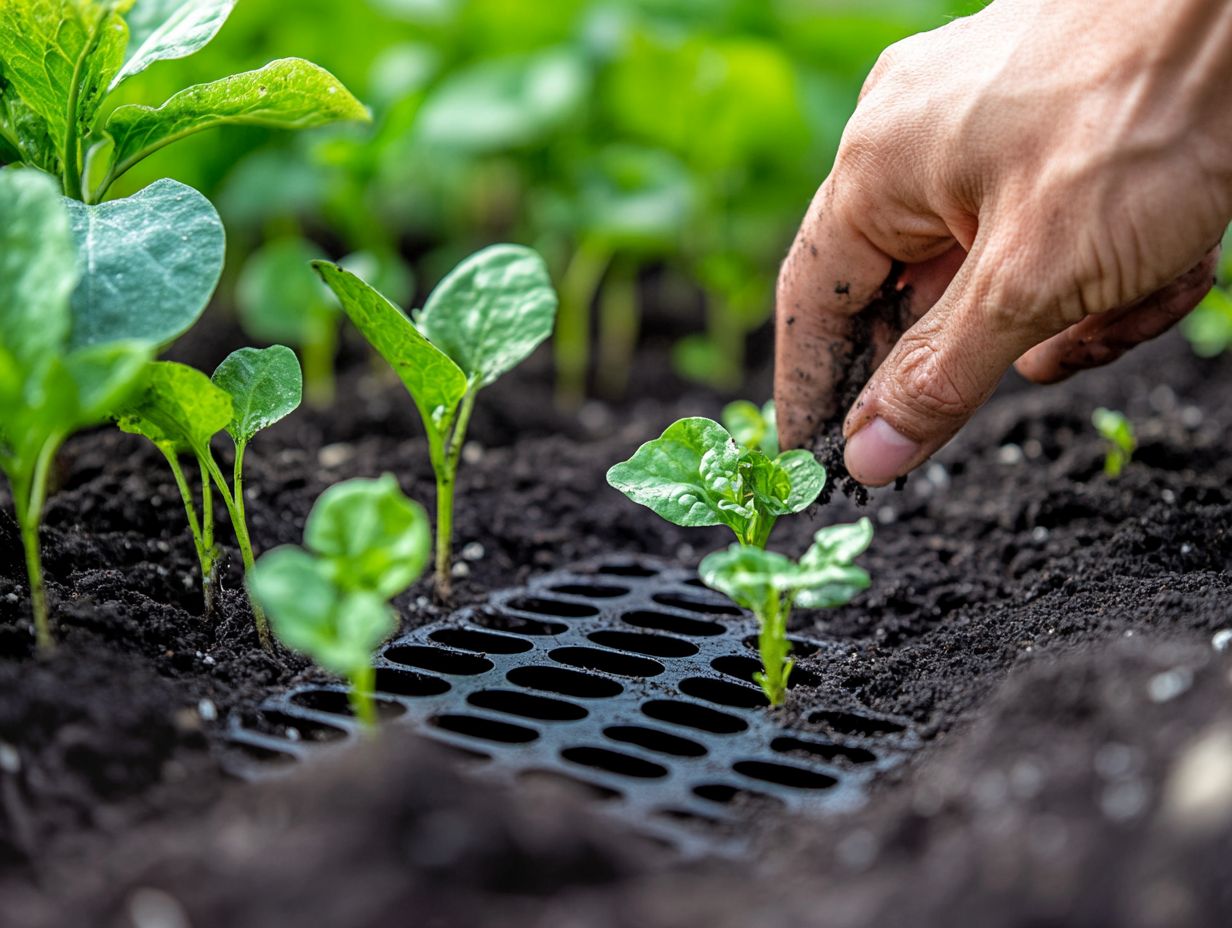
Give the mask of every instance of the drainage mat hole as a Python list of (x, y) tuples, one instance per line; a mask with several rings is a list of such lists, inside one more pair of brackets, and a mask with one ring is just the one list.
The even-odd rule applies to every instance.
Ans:
[(771, 742), (771, 750), (784, 754), (807, 755), (831, 762), (846, 762), (858, 765), (873, 763), (876, 759), (873, 753), (862, 748), (838, 744), (818, 742), (791, 737), (779, 737)]
[[(816, 643), (800, 638), (789, 636), (788, 639), (791, 644), (791, 655), (797, 657), (807, 657), (817, 653), (822, 647)], [(757, 635), (750, 635), (743, 639), (744, 646), (753, 653), (757, 653), (759, 648)]]
[(512, 669), (506, 675), (507, 679), (516, 685), (556, 694), (584, 698), (608, 698), (620, 695), (623, 691), (622, 685), (616, 681), (569, 669), (541, 666), (525, 666)]
[(444, 730), (478, 739), (505, 744), (524, 744), (536, 740), (539, 736), (536, 731), (522, 726), (475, 716), (459, 714), (444, 714), (431, 717), (429, 723)]
[(514, 610), (540, 615), (564, 618), (585, 618), (597, 616), (600, 612), (597, 608), (584, 604), (537, 597), (521, 597), (505, 603), (507, 607)]
[(600, 671), (619, 676), (648, 678), (661, 674), (664, 669), (663, 665), (647, 658), (629, 655), (597, 648), (575, 647), (562, 647), (549, 652), (549, 657), (558, 662), (583, 669)]
[(641, 710), (644, 715), (656, 720), (714, 734), (735, 734), (746, 730), (748, 726), (746, 721), (736, 716), (692, 703), (676, 700), (652, 700), (642, 705)]
[[(335, 690), (306, 690), (294, 694), (290, 698), (292, 703), (308, 709), (341, 716), (354, 716), (347, 692)], [(378, 698), (375, 700), (378, 716), (381, 720), (396, 718), (404, 714), (407, 710), (399, 703)]]
[(834, 777), (822, 773), (780, 763), (750, 760), (734, 763), (733, 770), (743, 775), (765, 782), (797, 789), (812, 790), (827, 789), (836, 785), (837, 781)]
[(594, 643), (603, 646), (655, 657), (672, 658), (680, 658), (692, 656), (698, 652), (697, 646), (688, 641), (663, 635), (605, 630), (591, 633), (588, 637)]
[(451, 688), (448, 682), (439, 678), (387, 668), (378, 668), (376, 672), (375, 687), (378, 692), (408, 697), (428, 697), (443, 694)]
[(523, 639), (463, 628), (444, 628), (429, 634), (431, 640), (447, 646), (478, 653), (509, 654), (525, 653), (535, 647), (532, 643)]
[(535, 695), (515, 690), (484, 690), (470, 694), (467, 699), (470, 704), (477, 707), (531, 719), (546, 721), (575, 721), (585, 718), (588, 714), (588, 710), (581, 706), (568, 702)]
[(682, 693), (725, 706), (750, 709), (766, 707), (770, 704), (762, 691), (748, 686), (702, 677), (690, 677), (680, 682), (679, 688)]
[(557, 771), (534, 769), (522, 771), (518, 776), (518, 780), (528, 785), (547, 785), (556, 789), (561, 789), (596, 800), (612, 800), (622, 798), (623, 794), (618, 790)]
[(662, 594), (655, 594), (651, 599), (662, 605), (691, 612), (709, 615), (733, 616), (738, 617), (743, 614), (740, 609), (730, 604), (710, 602), (666, 593)]
[(634, 627), (674, 633), (692, 637), (709, 637), (721, 635), (726, 631), (723, 626), (715, 622), (699, 619), (695, 619), (658, 612), (641, 610), (624, 613), (621, 618), (624, 622)]
[(707, 753), (707, 749), (702, 745), (691, 740), (654, 729), (637, 726), (612, 726), (604, 729), (604, 735), (615, 741), (635, 745), (654, 752), (677, 757), (701, 757)]
[(570, 762), (619, 775), (641, 779), (655, 779), (665, 777), (669, 771), (660, 764), (630, 755), (604, 748), (582, 746), (567, 748), (561, 751), (561, 756)]
[(493, 663), (485, 658), (472, 654), (463, 654), (427, 646), (415, 645), (403, 645), (389, 648), (383, 653), (387, 659), (395, 663), (450, 675), (470, 676), (485, 673), (493, 668)]
[(602, 599), (617, 598), (629, 594), (629, 589), (620, 587), (592, 584), (568, 584), (551, 587), (552, 592), (567, 595), (595, 599)]
[(258, 710), (245, 720), (251, 727), (266, 733), (295, 742), (300, 741), (323, 743), (334, 742), (345, 738), (347, 734), (346, 729), (312, 720), (303, 719), (275, 710)]
[(471, 617), (471, 621), (486, 628), (517, 633), (529, 636), (541, 637), (554, 636), (564, 633), (568, 628), (564, 623), (542, 621), (501, 613), (491, 612), (478, 614)]
[(660, 571), (656, 568), (633, 562), (620, 564), (607, 564), (599, 566), (594, 572), (603, 575), (636, 578), (646, 578), (656, 576)]
[(904, 726), (896, 722), (847, 712), (833, 711), (820, 711), (809, 716), (809, 723), (825, 725), (837, 732), (852, 735), (874, 736), (901, 733), (905, 730)]
[[(731, 677), (756, 686), (754, 674), (761, 671), (762, 667), (760, 660), (740, 655), (727, 655), (714, 659), (711, 663), (712, 669)], [(795, 688), (799, 686), (816, 687), (821, 683), (816, 676), (795, 665), (788, 679), (788, 688)]]
[(700, 798), (713, 802), (725, 805), (745, 804), (781, 807), (785, 805), (782, 799), (756, 791), (722, 783), (700, 785), (693, 788), (692, 792)]

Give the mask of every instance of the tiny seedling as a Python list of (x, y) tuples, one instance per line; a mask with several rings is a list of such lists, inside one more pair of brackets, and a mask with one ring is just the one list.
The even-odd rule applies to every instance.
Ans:
[(1106, 443), (1106, 452), (1104, 464), (1105, 474), (1112, 478), (1118, 477), (1130, 462), (1137, 447), (1137, 442), (1133, 426), (1129, 419), (1121, 412), (1100, 407), (1092, 414), (1092, 423)]
[(741, 446), (727, 429), (710, 419), (697, 417), (677, 421), (658, 438), (641, 446), (630, 459), (612, 467), (607, 474), (609, 484), (672, 523), (686, 527), (727, 525), (741, 544), (763, 549), (779, 516), (802, 511), (816, 500), (826, 482), (825, 468), (807, 451), (793, 450), (771, 457), (759, 447)]
[(59, 177), (65, 196), (88, 203), (99, 203), (118, 179), (150, 155), (179, 140), (220, 125), (249, 125), (301, 129), (343, 120), (368, 120), (368, 111), (330, 73), (303, 59), (281, 59), (256, 70), (184, 89), (156, 107), (129, 104), (108, 108), (113, 93), (126, 81), (158, 61), (185, 58), (207, 45), (224, 25), (237, 0), (15, 0), (0, 3), (0, 160), (20, 162)]
[(705, 557), (698, 570), (704, 583), (755, 614), (761, 627), (758, 641), (763, 670), (755, 674), (755, 679), (773, 706), (783, 705), (794, 660), (790, 656), (791, 645), (786, 633), (792, 607), (827, 608), (843, 605), (871, 584), (868, 572), (852, 563), (870, 544), (874, 530), (866, 517), (853, 524), (831, 526), (817, 532), (812, 545), (798, 562), (780, 554), (739, 543)]
[[(209, 615), (214, 609), (216, 554), (214, 532), (212, 489), (217, 489), (226, 505), (246, 572), (252, 569), (254, 556), (246, 520), (243, 469), (246, 448), (256, 433), (283, 419), (301, 404), (302, 377), (298, 360), (290, 348), (275, 346), (265, 349), (242, 348), (226, 358), (211, 378), (191, 367), (173, 362), (158, 361), (147, 364), (143, 390), (126, 406), (115, 412), (121, 430), (149, 438), (167, 459), (180, 491), (201, 567), (205, 613)], [(235, 450), (230, 484), (219, 467), (211, 446), (213, 438), (224, 429), (232, 438)], [(198, 462), (202, 489), (200, 515), (178, 459), (181, 453), (191, 452)], [(263, 647), (271, 647), (267, 622), (258, 604), (253, 602), (254, 621)]]
[(775, 407), (773, 400), (767, 402), (760, 408), (748, 401), (740, 400), (729, 404), (724, 408), (721, 418), (722, 423), (738, 444), (744, 447), (758, 450), (772, 458), (779, 456), (779, 446)]
[(437, 500), (435, 564), (435, 587), (438, 597), (447, 602), (451, 595), (453, 505), (458, 464), (478, 392), (524, 360), (552, 333), (558, 300), (542, 258), (531, 249), (512, 245), (495, 245), (470, 256), (441, 281), (412, 321), (395, 305), (355, 275), (329, 262), (317, 261), (313, 265), (341, 302), (343, 310), (376, 351), (393, 367), (413, 399), (423, 421), (436, 480)]
[(40, 554), (39, 536), (51, 465), (63, 441), (78, 430), (104, 421), (113, 407), (135, 389), (154, 346), (142, 341), (100, 342), (83, 347), (72, 347), (68, 340), (75, 321), (69, 302), (78, 280), (77, 258), (67, 208), (53, 182), (34, 171), (13, 170), (0, 172), (0, 469), (9, 479), (24, 549), (38, 646), (44, 653), (53, 647)]
[(397, 617), (387, 602), (409, 587), (421, 575), (428, 562), (430, 546), (429, 520), (422, 506), (404, 496), (391, 474), (378, 479), (355, 479), (330, 487), (316, 502), (305, 525), (304, 548), (289, 546), (264, 554), (247, 576), (251, 593), (268, 613), (276, 636), (291, 649), (307, 654), (326, 670), (346, 677), (351, 685), (350, 698), (355, 715), (370, 728), (375, 722), (373, 651), (397, 629)]

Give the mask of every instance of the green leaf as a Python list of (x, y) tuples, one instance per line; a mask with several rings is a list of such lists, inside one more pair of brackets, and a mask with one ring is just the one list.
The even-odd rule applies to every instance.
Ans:
[(874, 534), (871, 521), (867, 518), (862, 518), (855, 523), (830, 526), (815, 532), (813, 544), (801, 559), (802, 566), (810, 568), (824, 564), (849, 564), (857, 557), (866, 551), (871, 543)]
[(116, 109), (107, 120), (106, 129), (116, 140), (117, 177), (157, 149), (195, 133), (223, 125), (255, 125), (289, 129), (306, 129), (342, 120), (369, 120), (368, 110), (330, 73), (306, 60), (290, 58), (274, 61), (263, 68), (182, 90), (157, 108), (129, 104)]
[(808, 451), (800, 449), (782, 453), (774, 460), (774, 464), (786, 472), (790, 481), (790, 491), (784, 501), (787, 513), (796, 513), (802, 511), (816, 501), (825, 485), (827, 475), (824, 466)]
[(307, 547), (331, 563), (333, 581), (344, 590), (375, 592), (386, 600), (404, 591), (421, 575), (428, 562), (431, 544), (428, 517), (423, 507), (405, 496), (392, 475), (386, 474), (380, 480), (358, 479), (338, 484), (325, 491), (317, 501), (308, 519), (304, 536)]
[(235, 5), (236, 0), (139, 0), (127, 17), (131, 38), (124, 66), (112, 81), (108, 90), (113, 90), (126, 79), (144, 70), (156, 61), (178, 59), (191, 55), (209, 43), (222, 27)]
[(782, 592), (790, 588), (799, 571), (797, 565), (784, 555), (747, 545), (733, 544), (726, 549), (708, 555), (699, 566), (699, 576), (707, 586), (726, 595), (739, 605), (762, 615)]
[(761, 408), (748, 401), (740, 400), (728, 404), (722, 412), (721, 421), (739, 445), (752, 449), (759, 450), (771, 458), (776, 458), (779, 454), (779, 448), (773, 400), (768, 402)]
[(332, 583), (328, 566), (300, 548), (283, 547), (263, 555), (248, 574), (247, 581), (252, 594), (269, 616), (274, 633), (289, 647), (309, 656), (324, 669), (343, 675), (352, 675), (359, 669), (370, 665), (374, 650), (397, 629), (397, 619), (380, 595), (366, 592), (345, 592)]
[(221, 221), (209, 201), (190, 187), (164, 178), (129, 198), (96, 205), (69, 202), (71, 221), (78, 248), (78, 264), (82, 277), (73, 296), (73, 322), (69, 345), (79, 347), (113, 341), (140, 339), (159, 345), (171, 342), (194, 324), (204, 310), (220, 278), (226, 245)]
[(0, 71), (29, 109), (44, 124), (61, 161), (76, 154), (66, 152), (70, 126), (70, 99), (76, 102), (74, 133), (81, 137), (93, 123), (110, 82), (121, 66), (129, 32), (121, 14), (133, 0), (6, 0), (0, 4)]
[(77, 283), (77, 261), (66, 208), (55, 184), (50, 178), (31, 170), (0, 170), (0, 342), (16, 364), (28, 365), (51, 352), (58, 351), (70, 327), (69, 297)]
[(293, 237), (270, 242), (252, 255), (244, 266), (237, 284), (236, 297), (242, 323), (246, 331), (258, 339), (302, 345), (319, 341), (322, 333), (337, 325), (339, 310), (333, 295), (313, 271), (311, 262), (323, 257), (317, 248), (303, 238)]
[(438, 434), (443, 432), (468, 389), (467, 376), (458, 365), (420, 333), (403, 312), (356, 276), (329, 262), (317, 261), (312, 265), (338, 297), (345, 312), (375, 350), (392, 366), (412, 397), (429, 431)]
[(432, 293), (416, 320), (423, 333), (459, 366), (466, 375), (480, 387), (489, 385), (528, 356), (552, 333), (558, 300), (542, 257), (529, 248), (513, 245), (494, 245), (470, 256), (445, 277)]
[(157, 444), (178, 450), (191, 450), (201, 455), (207, 452), (211, 438), (230, 424), (233, 414), (232, 401), (229, 394), (215, 385), (206, 375), (189, 366), (173, 362), (151, 362), (146, 369), (144, 388), (131, 403), (115, 411), (118, 425), (123, 431), (144, 436)]
[(730, 523), (731, 517), (723, 508), (740, 498), (741, 488), (739, 475), (740, 451), (731, 437), (718, 423), (706, 418), (687, 418), (674, 423), (657, 439), (642, 445), (629, 460), (613, 466), (607, 473), (607, 482), (634, 501), (649, 508), (668, 521), (681, 526), (709, 526)]
[(231, 353), (219, 366), (211, 379), (214, 385), (231, 397), (233, 415), (226, 428), (238, 447), (245, 444), (259, 431), (269, 427), (294, 411), (302, 401), (303, 377), (298, 359), (294, 351), (284, 346), (276, 345), (265, 349), (243, 348)]
[(857, 523), (831, 526), (816, 532), (812, 545), (800, 560), (801, 571), (796, 583), (796, 603), (807, 608), (829, 608), (847, 603), (854, 595), (870, 586), (870, 578), (866, 571), (853, 565), (853, 561), (867, 549), (873, 538), (873, 528), (869, 519), (863, 517)]
[(129, 341), (90, 346), (72, 352), (64, 358), (65, 370), (73, 381), (76, 407), (74, 429), (103, 422), (114, 410), (129, 399), (140, 387), (140, 382), (151, 357), (150, 344), (139, 341)]

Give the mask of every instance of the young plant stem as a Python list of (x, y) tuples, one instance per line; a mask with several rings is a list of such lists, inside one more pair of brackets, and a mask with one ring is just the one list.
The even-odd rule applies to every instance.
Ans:
[[(208, 617), (212, 609), (211, 592), (212, 554), (211, 549), (207, 548), (191, 491), (174, 450), (159, 444), (157, 446), (166, 459), (171, 469), (183, 502), (188, 522), (192, 532), (202, 578), (203, 606), (203, 614)], [(202, 485), (208, 487), (208, 481)]]
[(378, 720), (375, 701), (373, 697), (375, 690), (375, 669), (370, 665), (366, 665), (350, 675), (351, 688), (348, 694), (352, 709), (361, 723), (366, 729), (371, 730), (375, 728)]
[(43, 445), (36, 460), (33, 471), (27, 478), (14, 483), (14, 497), (25, 556), (38, 651), (45, 656), (55, 650), (55, 643), (51, 634), (40, 548), (40, 530), (50, 468), (62, 440), (59, 436), (53, 436)]
[[(242, 482), (236, 487), (237, 493), (233, 493), (209, 449), (205, 449), (205, 454), (202, 458), (202, 462), (222, 497), (230, 517), (246, 575), (254, 568), (255, 560), (241, 502), (237, 502), (238, 493), (242, 493)], [(249, 599), (261, 646), (267, 651), (272, 651), (273, 645), (267, 618), (258, 603), (250, 595)], [(237, 447), (237, 468), (242, 467), (242, 450)]]
[(583, 237), (562, 276), (554, 346), (556, 373), (556, 399), (559, 407), (566, 410), (577, 409), (585, 399), (586, 379), (590, 358), (590, 315), (595, 296), (611, 259), (611, 249)]
[(636, 267), (626, 262), (614, 264), (602, 294), (600, 308), (599, 358), (596, 374), (596, 388), (601, 395), (610, 399), (617, 399), (625, 393), (640, 328), (637, 298)]
[(773, 707), (785, 703), (788, 677), (792, 668), (792, 663), (787, 656), (791, 648), (786, 636), (787, 621), (790, 615), (791, 603), (776, 595), (770, 598), (758, 615), (760, 627), (758, 642), (760, 656), (763, 666), (763, 671), (754, 675)]
[(335, 394), (335, 381), (334, 364), (337, 345), (338, 323), (332, 319), (322, 326), (318, 337), (311, 337), (304, 342), (301, 349), (304, 379), (305, 398), (310, 406), (317, 409), (327, 409), (333, 402)]
[(97, 49), (104, 32), (105, 16), (95, 24), (93, 32), (74, 65), (67, 105), (67, 123), (64, 140), (63, 165), (63, 186), (65, 196), (78, 200), (83, 200), (82, 171), (82, 158), (79, 114), (82, 86), (85, 81), (84, 70), (87, 63)]
[(202, 544), (207, 556), (208, 566), (208, 574), (203, 578), (205, 598), (205, 616), (214, 616), (216, 607), (218, 552), (215, 541), (215, 520), (212, 483), (203, 465), (200, 465), (200, 477), (202, 489)]
[(716, 388), (732, 390), (739, 387), (745, 362), (747, 332), (741, 315), (727, 298), (712, 290), (708, 293), (707, 326), (709, 337), (716, 350), (719, 366), (711, 373), (710, 384)]
[(437, 597), (442, 603), (448, 603), (452, 596), (452, 545), (453, 513), (457, 468), (478, 389), (473, 383), (462, 400), (447, 441), (443, 444), (439, 442), (432, 456), (436, 479), (437, 501), (435, 564), (435, 589)]

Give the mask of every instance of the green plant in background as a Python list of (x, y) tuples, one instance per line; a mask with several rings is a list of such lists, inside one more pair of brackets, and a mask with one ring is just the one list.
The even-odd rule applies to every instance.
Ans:
[(816, 500), (826, 480), (825, 468), (808, 451), (794, 450), (771, 457), (758, 448), (739, 445), (725, 428), (712, 420), (698, 417), (682, 419), (672, 425), (659, 438), (642, 445), (631, 458), (612, 467), (607, 474), (608, 483), (639, 504), (646, 506), (668, 521), (686, 527), (727, 525), (742, 545), (764, 548), (778, 517), (802, 511)]
[(116, 180), (159, 149), (196, 133), (222, 125), (254, 125), (303, 129), (336, 121), (368, 119), (368, 112), (328, 71), (301, 59), (278, 59), (260, 69), (180, 90), (156, 108), (128, 103), (105, 112), (110, 95), (129, 79), (159, 61), (184, 58), (200, 50), (214, 38), (236, 4), (233, 0), (81, 0), (8, 0), (0, 9), (0, 133), (4, 146), (0, 159), (35, 166), (59, 178), (66, 196), (89, 203), (101, 201)]
[(51, 180), (32, 171), (0, 171), (0, 468), (9, 480), (24, 548), (37, 640), (41, 651), (53, 647), (41, 560), (39, 536), (51, 465), (63, 441), (78, 430), (104, 421), (115, 405), (134, 389), (154, 346), (149, 341), (107, 341), (98, 336), (80, 344), (73, 336), (88, 320), (75, 313), (73, 295), (78, 283), (78, 258), (66, 205)]
[(759, 450), (769, 457), (774, 458), (780, 454), (774, 401), (768, 401), (760, 408), (748, 401), (740, 400), (728, 404), (723, 410), (721, 416), (722, 423), (737, 443), (743, 447)]
[(468, 426), (478, 393), (524, 360), (552, 334), (558, 301), (542, 258), (530, 249), (513, 245), (496, 245), (485, 249), (465, 260), (439, 283), (413, 321), (385, 297), (355, 275), (329, 262), (317, 261), (313, 265), (338, 298), (346, 314), (378, 353), (392, 366), (410, 394), (423, 421), (436, 480), (437, 500), (435, 579), (437, 596), (446, 601), (451, 597), (453, 509), (457, 470)]
[[(334, 360), (337, 349), (341, 311), (336, 298), (311, 267), (311, 262), (325, 257), (311, 242), (297, 235), (272, 241), (259, 249), (246, 261), (237, 284), (236, 296), (241, 324), (249, 335), (262, 341), (283, 343), (297, 347), (303, 363), (305, 395), (310, 406), (325, 408), (334, 398)], [(376, 288), (401, 304), (413, 295), (413, 277), (397, 255), (381, 257), (359, 252), (344, 259), (340, 264), (372, 282)]]
[(404, 496), (391, 474), (375, 480), (357, 479), (335, 485), (320, 496), (309, 515), (304, 534), (305, 548), (286, 546), (263, 555), (248, 576), (249, 590), (268, 612), (276, 636), (290, 648), (308, 655), (326, 670), (346, 677), (351, 682), (350, 699), (355, 715), (368, 727), (377, 721), (374, 701), (375, 673), (372, 663), (373, 651), (397, 629), (397, 617), (387, 602), (406, 589), (421, 575), (428, 561), (430, 546), (428, 519), (423, 507)]
[(705, 557), (698, 570), (704, 583), (755, 614), (760, 624), (759, 653), (764, 669), (754, 676), (773, 706), (785, 702), (789, 677), (794, 664), (786, 627), (793, 607), (828, 608), (842, 605), (871, 584), (868, 572), (852, 563), (871, 543), (873, 531), (870, 521), (865, 517), (855, 524), (830, 526), (815, 533), (813, 544), (797, 562), (777, 553), (739, 543)]
[(1130, 462), (1137, 447), (1137, 442), (1133, 426), (1129, 419), (1121, 412), (1101, 407), (1096, 409), (1092, 415), (1092, 423), (1107, 445), (1104, 466), (1105, 474), (1113, 478), (1118, 477)]
[(1199, 306), (1182, 321), (1181, 330), (1199, 357), (1210, 358), (1224, 354), (1232, 344), (1232, 227), (1224, 236), (1222, 253), (1215, 284)]
[[(243, 470), (246, 448), (256, 433), (280, 421), (297, 408), (301, 402), (302, 374), (294, 352), (282, 345), (264, 349), (243, 348), (229, 355), (210, 378), (193, 368), (173, 362), (151, 362), (146, 369), (143, 389), (129, 404), (115, 412), (121, 430), (149, 438), (167, 459), (182, 497), (201, 568), (205, 614), (210, 615), (214, 607), (216, 554), (211, 486), (219, 492), (227, 509), (246, 572), (253, 568), (254, 556), (246, 519)], [(221, 471), (210, 443), (224, 429), (234, 443), (234, 458), (230, 483)], [(188, 451), (196, 458), (201, 476), (202, 496), (200, 514), (177, 457)], [(257, 601), (252, 602), (254, 621), (263, 648), (272, 647), (267, 621)]]

